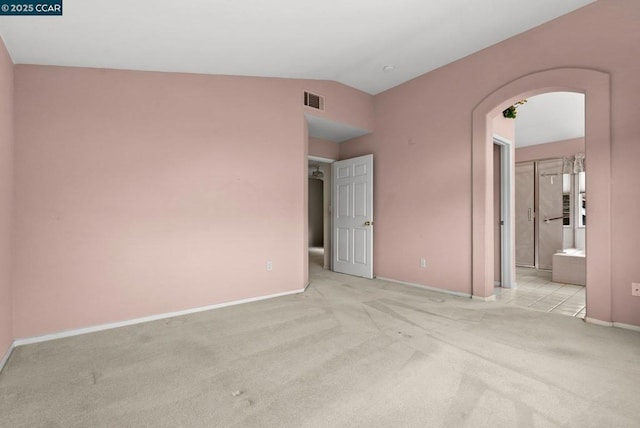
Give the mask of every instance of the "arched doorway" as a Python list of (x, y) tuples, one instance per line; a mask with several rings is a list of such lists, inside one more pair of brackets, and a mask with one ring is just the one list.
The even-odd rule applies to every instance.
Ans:
[(492, 161), (493, 139), (491, 118), (517, 100), (548, 92), (563, 91), (584, 93), (586, 97), (585, 120), (585, 149), (589, 165), (588, 185), (590, 190), (589, 209), (591, 222), (586, 243), (588, 257), (586, 270), (587, 282), (587, 320), (610, 324), (611, 320), (611, 236), (610, 191), (611, 172), (610, 161), (611, 144), (610, 131), (610, 76), (606, 73), (589, 69), (561, 68), (537, 72), (524, 76), (506, 84), (487, 96), (473, 109), (472, 120), (472, 296), (486, 299), (493, 295), (494, 280), (493, 273), (493, 246)]

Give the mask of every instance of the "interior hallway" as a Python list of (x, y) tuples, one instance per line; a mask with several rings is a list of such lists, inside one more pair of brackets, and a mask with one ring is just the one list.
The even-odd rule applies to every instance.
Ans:
[(486, 427), (507, 426), (530, 427), (637, 427), (640, 416), (636, 396), (639, 377), (640, 333), (586, 324), (582, 320), (495, 302), (480, 302), (379, 280), (367, 280), (333, 273), (311, 262), (311, 284), (305, 293), (16, 348), (0, 379), (0, 425), (7, 427), (112, 427), (116, 426), (191, 427), (340, 427)]

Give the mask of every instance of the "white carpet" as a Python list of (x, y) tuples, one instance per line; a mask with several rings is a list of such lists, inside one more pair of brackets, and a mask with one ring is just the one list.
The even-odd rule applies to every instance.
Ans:
[(494, 427), (640, 427), (640, 407), (637, 403), (640, 381), (640, 333), (586, 324), (580, 319), (445, 295), (377, 280), (372, 281), (336, 274), (312, 266), (313, 281), (306, 293), (17, 348), (0, 377), (0, 427)]

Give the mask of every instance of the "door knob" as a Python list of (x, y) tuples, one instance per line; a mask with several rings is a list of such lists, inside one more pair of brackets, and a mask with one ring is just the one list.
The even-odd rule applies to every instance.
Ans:
[(366, 226), (371, 226), (373, 225), (373, 221), (367, 221), (363, 224)]

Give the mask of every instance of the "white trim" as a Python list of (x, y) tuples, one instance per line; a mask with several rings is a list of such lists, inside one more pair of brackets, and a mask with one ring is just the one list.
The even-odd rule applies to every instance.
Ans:
[(304, 287), (303, 290), (303, 292), (306, 291), (310, 284), (310, 281), (308, 281)]
[(460, 297), (470, 298), (471, 296), (470, 294), (448, 290), (440, 288), (433, 287), (420, 284), (402, 281), (383, 277), (376, 277), (376, 279), (413, 287), (419, 288), (431, 291), (448, 294)]
[(1, 373), (9, 359), (16, 345), (14, 340), (11, 344), (3, 357), (0, 361), (0, 373)]
[(496, 301), (496, 297), (494, 293), (493, 295), (487, 297), (474, 295), (471, 296), (472, 300), (488, 302), (492, 301)]
[(632, 331), (640, 332), (640, 326), (616, 322), (612, 322), (602, 321), (594, 318), (586, 317), (585, 321), (592, 324), (607, 327), (612, 327), (619, 328)]
[(585, 321), (592, 324), (602, 326), (609, 327), (613, 327), (614, 323), (610, 322), (602, 321), (594, 318), (586, 317), (585, 316)]
[(633, 331), (640, 332), (640, 326), (633, 325), (622, 323), (614, 322), (612, 327), (616, 327), (624, 329)]
[(39, 336), (17, 339), (14, 342), (13, 347), (31, 344), (96, 332), (127, 326), (179, 316), (232, 306), (295, 294), (303, 293), (305, 288), (295, 290), (267, 295), (233, 301), (178, 311), (159, 314), (111, 323), (97, 325), (89, 327), (63, 331), (55, 333)]
[(328, 163), (330, 164), (336, 161), (335, 159), (326, 158), (317, 156), (309, 155), (308, 158), (308, 160), (317, 162)]
[(512, 184), (514, 175), (515, 159), (515, 147), (512, 141), (494, 133), (492, 142), (500, 147), (500, 157), (501, 161), (500, 168), (500, 188), (501, 210), (501, 219), (503, 223), (501, 230), (501, 286), (505, 288), (515, 288), (513, 271), (515, 264), (513, 257), (513, 246), (515, 242), (513, 225), (514, 220), (512, 210), (511, 211), (513, 193)]

